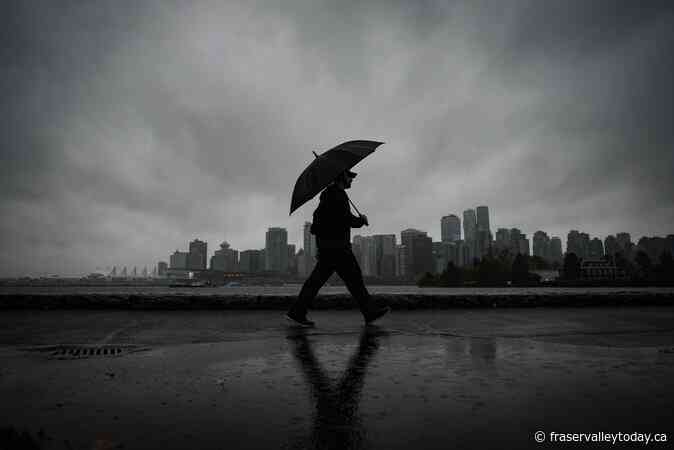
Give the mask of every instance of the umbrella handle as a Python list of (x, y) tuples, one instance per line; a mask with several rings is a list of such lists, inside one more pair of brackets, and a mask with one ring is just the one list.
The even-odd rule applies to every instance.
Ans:
[(358, 210), (349, 197), (349, 201), (350, 203), (353, 207), (359, 216), (363, 216), (362, 215)]

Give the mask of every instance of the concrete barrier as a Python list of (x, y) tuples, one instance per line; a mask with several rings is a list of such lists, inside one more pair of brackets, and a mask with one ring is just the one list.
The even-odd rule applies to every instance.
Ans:
[[(0, 310), (33, 309), (41, 310), (48, 309), (185, 310), (201, 309), (240, 310), (285, 310), (295, 300), (296, 296), (278, 295), (195, 295), (183, 294), (161, 295), (137, 294), (8, 294), (0, 296)], [(503, 294), (480, 295), (476, 294), (456, 295), (375, 294), (371, 295), (377, 303), (389, 305), (395, 310), (471, 308), (549, 307), (620, 306), (674, 306), (674, 293), (624, 293), (539, 294), (513, 295)], [(313, 304), (312, 309), (357, 309), (357, 304), (349, 294), (318, 295)]]

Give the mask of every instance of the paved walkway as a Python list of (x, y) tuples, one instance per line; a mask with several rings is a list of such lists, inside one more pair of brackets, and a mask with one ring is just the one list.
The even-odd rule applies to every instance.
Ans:
[[(674, 308), (544, 309), (394, 312), (375, 327), (363, 327), (356, 311), (312, 313), (319, 327), (306, 331), (285, 325), (278, 312), (177, 311), (173, 312), (101, 311), (3, 312), (0, 319), (0, 437), (8, 441), (8, 429), (23, 432), (41, 448), (207, 449), (228, 448), (528, 448), (561, 447), (565, 444), (535, 443), (535, 431), (575, 433), (651, 433), (649, 447), (666, 447), (653, 441), (657, 432), (674, 439), (671, 412), (674, 406)], [(116, 354), (82, 355), (85, 350), (112, 349)]]

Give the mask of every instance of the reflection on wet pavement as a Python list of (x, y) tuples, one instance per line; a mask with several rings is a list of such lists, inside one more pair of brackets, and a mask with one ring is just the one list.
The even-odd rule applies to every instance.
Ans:
[(304, 329), (291, 329), (287, 337), (298, 366), (309, 386), (315, 410), (310, 441), (312, 448), (321, 449), (333, 448), (338, 449), (355, 449), (364, 448), (366, 434), (361, 419), (358, 415), (359, 403), (368, 364), (377, 351), (379, 337), (387, 334), (378, 327), (371, 325), (364, 328), (360, 336), (357, 349), (349, 361), (346, 369), (337, 383), (333, 384), (315, 355), (311, 343)]

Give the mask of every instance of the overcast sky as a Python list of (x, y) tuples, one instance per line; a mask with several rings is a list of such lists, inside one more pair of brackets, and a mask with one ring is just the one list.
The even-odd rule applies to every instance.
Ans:
[(673, 107), (674, 2), (638, 1), (315, 1), (34, 1), (2, 1), (0, 61), (1, 122), (0, 161), (0, 275), (89, 273), (99, 266), (151, 266), (197, 237), (208, 242), (210, 254), (225, 239), (237, 250), (263, 247), (267, 227), (287, 227), (290, 242), (302, 246), (301, 229), (317, 204), (317, 198), (288, 217), (290, 195), (296, 179), (313, 155), (350, 139), (384, 140), (385, 144), (355, 168), (359, 175), (348, 194), (372, 224), (352, 234), (397, 233), (408, 227), (424, 230), (439, 241), (441, 216), (482, 205), (489, 206), (492, 229), (518, 227), (530, 238), (538, 229), (565, 238), (571, 228), (602, 237), (626, 230), (637, 238), (674, 233), (674, 162)]

